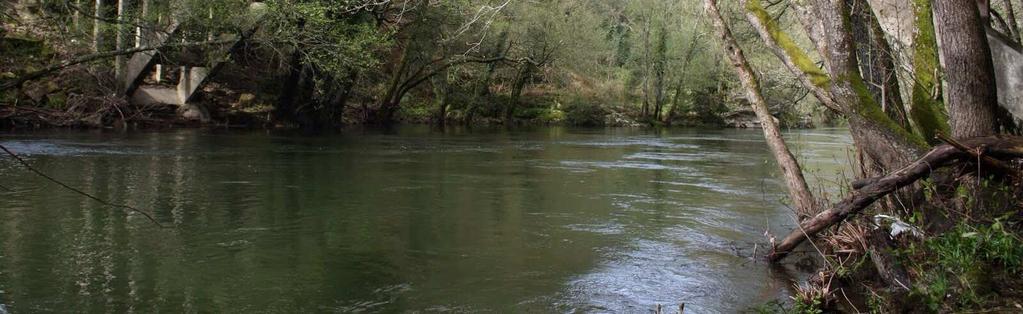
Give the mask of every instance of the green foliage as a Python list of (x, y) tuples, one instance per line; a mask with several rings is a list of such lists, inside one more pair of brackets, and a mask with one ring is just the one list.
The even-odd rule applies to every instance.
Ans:
[(722, 117), (728, 110), (723, 99), (724, 95), (719, 94), (717, 89), (711, 88), (706, 89), (698, 90), (693, 93), (691, 110), (696, 113), (697, 124), (704, 125), (715, 125), (717, 126), (724, 125), (725, 121)]
[[(241, 69), (265, 76), (223, 88), (240, 89), (256, 86), (271, 99), (282, 94), (273, 115), (287, 126), (314, 121), (334, 121), (337, 113), (353, 114), (348, 121), (370, 118), (357, 110), (342, 110), (338, 107), (359, 105), (368, 112), (378, 112), (383, 103), (398, 105), (389, 112), (419, 117), (438, 110), (437, 105), (420, 106), (425, 97), (450, 96), (450, 114), (501, 120), (511, 95), (516, 93), (514, 119), (544, 123), (601, 124), (613, 112), (616, 121), (661, 123), (638, 115), (643, 102), (663, 106), (658, 114), (683, 113), (681, 118), (720, 124), (720, 114), (728, 111), (721, 101), (707, 102), (700, 91), (732, 78), (721, 76), (721, 59), (703, 15), (701, 0), (582, 0), (532, 1), (472, 0), (433, 1), (307, 0), (268, 0), (255, 5), (246, 0), (182, 0), (178, 1), (150, 1), (145, 16), (135, 1), (121, 17), (160, 30), (170, 19), (182, 23), (170, 41), (199, 42), (229, 34), (243, 34), (260, 26), (235, 57), (247, 68), (256, 63), (269, 64), (269, 69)], [(91, 53), (93, 19), (83, 18), (75, 26), (66, 5), (47, 1), (45, 19), (23, 20), (17, 16), (3, 17), (21, 26), (4, 30), (39, 29), (50, 31), (41, 47), (58, 47), (58, 59)], [(160, 52), (165, 63), (223, 60), (225, 49), (202, 47)], [(132, 44), (135, 28), (98, 21), (102, 42), (100, 50), (112, 50), (115, 36), (120, 31)], [(46, 53), (19, 53), (20, 48), (3, 47), (4, 57), (16, 54), (41, 56), (32, 66), (57, 61)], [(445, 75), (450, 84), (433, 93), (421, 93), (433, 75)], [(554, 98), (587, 99), (586, 103), (557, 108)], [(779, 64), (768, 64), (764, 75), (780, 81), (789, 78), (778, 74)], [(783, 103), (794, 93), (768, 91)], [(465, 62), (502, 56), (508, 60), (487, 63)], [(105, 17), (113, 17), (115, 2), (106, 2)], [(27, 65), (14, 70), (0, 67), (0, 73), (25, 73)], [(527, 58), (534, 66), (528, 71), (518, 71)], [(84, 1), (82, 14), (91, 14), (92, 8)], [(94, 62), (104, 67), (111, 65), (112, 59)], [(62, 100), (57, 96), (50, 105), (61, 106)], [(772, 56), (765, 52), (753, 52), (757, 57)], [(289, 98), (299, 105), (286, 105)], [(690, 108), (673, 108), (673, 103)], [(785, 30), (790, 24), (778, 23)]]
[(824, 312), (822, 308), (822, 300), (816, 298), (812, 300), (807, 300), (797, 299), (789, 306), (779, 300), (773, 300), (755, 307), (749, 308), (746, 312), (762, 314), (820, 314)]
[(560, 123), (566, 120), (566, 113), (558, 109), (547, 107), (535, 107), (517, 111), (514, 117), (521, 121), (530, 121), (541, 124), (555, 124)]
[(607, 109), (600, 105), (594, 102), (581, 99), (573, 99), (566, 105), (564, 110), (565, 120), (568, 124), (578, 126), (601, 126), (605, 125), (606, 117), (609, 113)]
[(822, 302), (821, 298), (814, 298), (810, 300), (796, 299), (793, 308), (789, 313), (798, 314), (819, 314), (823, 313)]
[(756, 306), (750, 308), (746, 311), (751, 313), (766, 314), (787, 313), (789, 309), (786, 309), (785, 304), (779, 300), (773, 300), (766, 303)]
[(317, 69), (322, 73), (336, 77), (346, 77), (352, 71), (359, 71), (375, 67), (381, 62), (375, 52), (389, 42), (389, 33), (378, 28), (366, 13), (350, 13), (345, 1), (270, 1), (263, 31), (257, 39), (274, 47), (279, 51), (299, 51), (303, 58), (304, 63)]
[(0, 51), (3, 51), (3, 56), (6, 57), (18, 56), (33, 57), (42, 57), (46, 49), (43, 41), (34, 39), (15, 37), (2, 37), (0, 40)]
[(1023, 244), (1018, 235), (1005, 228), (1005, 219), (998, 219), (990, 225), (975, 227), (963, 223), (952, 231), (924, 242), (921, 253), (916, 245), (910, 248), (911, 255), (925, 254), (924, 259), (915, 266), (922, 275), (921, 283), (914, 288), (913, 296), (934, 311), (974, 308), (984, 305), (992, 299), (991, 290), (991, 278), (1004, 276), (1018, 278), (1023, 270)]

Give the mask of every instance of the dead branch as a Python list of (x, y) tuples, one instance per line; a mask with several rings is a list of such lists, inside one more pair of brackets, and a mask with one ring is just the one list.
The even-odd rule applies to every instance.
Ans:
[[(779, 261), (805, 240), (859, 212), (871, 205), (877, 200), (893, 192), (928, 176), (935, 170), (952, 164), (956, 161), (973, 157), (973, 155), (947, 143), (935, 148), (918, 160), (899, 170), (885, 176), (862, 181), (862, 186), (831, 208), (803, 222), (776, 245), (768, 257), (769, 261)], [(968, 150), (977, 150), (979, 154), (1004, 159), (1023, 158), (1023, 137), (1009, 137), (993, 136), (966, 140), (961, 143)]]
[(940, 133), (936, 135), (936, 137), (946, 143), (955, 147), (961, 151), (970, 154), (974, 160), (980, 160), (985, 165), (996, 169), (998, 173), (1000, 173), (1011, 176), (1015, 179), (1019, 178), (1013, 169), (1008, 165), (1003, 162), (985, 155), (981, 154), (980, 149), (972, 149), (945, 135)]
[(131, 206), (119, 204), (114, 204), (68, 185), (45, 174), (31, 166), (30, 164), (1, 144), (0, 149), (30, 171), (66, 189), (86, 197), (106, 206), (107, 206), (125, 209), (142, 215), (154, 224), (161, 228), (165, 228), (162, 224), (157, 221), (152, 215), (144, 211)]

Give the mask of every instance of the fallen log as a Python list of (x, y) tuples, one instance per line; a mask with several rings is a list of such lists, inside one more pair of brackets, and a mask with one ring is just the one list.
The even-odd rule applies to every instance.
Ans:
[[(956, 145), (947, 144), (936, 147), (916, 161), (899, 170), (884, 176), (860, 181), (859, 187), (844, 199), (830, 208), (803, 222), (774, 247), (768, 257), (769, 261), (779, 261), (805, 240), (859, 212), (871, 205), (877, 200), (893, 192), (928, 176), (934, 171), (960, 160), (975, 160), (974, 155), (967, 151), (973, 151), (985, 156), (1001, 159), (1023, 158), (1023, 137), (990, 136), (966, 140)], [(956, 146), (960, 145), (969, 149), (965, 151)]]
[(1014, 179), (1018, 179), (1018, 178), (1011, 167), (1003, 162), (982, 154), (976, 149), (972, 149), (940, 133), (937, 134), (937, 138), (948, 144), (953, 146), (962, 151), (971, 155), (973, 159), (978, 160), (984, 164), (984, 165), (994, 169), (998, 173), (1010, 176)]

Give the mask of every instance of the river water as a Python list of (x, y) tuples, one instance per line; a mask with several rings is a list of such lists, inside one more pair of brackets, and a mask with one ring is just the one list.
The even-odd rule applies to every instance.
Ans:
[[(790, 295), (791, 278), (801, 276), (795, 269), (771, 267), (750, 257), (756, 249), (762, 255), (766, 229), (782, 235), (793, 225), (778, 171), (758, 130), (673, 130), (540, 128), (516, 130), (445, 130), (410, 126), (387, 130), (356, 130), (333, 136), (307, 137), (271, 133), (188, 130), (149, 133), (53, 132), (0, 135), (0, 143), (18, 153), (39, 170), (98, 197), (148, 210), (167, 228), (160, 228), (141, 216), (99, 204), (42, 179), (5, 156), (0, 158), (0, 302), (10, 312), (481, 312), (649, 312), (659, 303), (670, 309), (684, 302), (689, 313), (736, 312)], [(830, 187), (847, 171), (850, 139), (845, 130), (790, 131), (785, 134), (815, 183)]]

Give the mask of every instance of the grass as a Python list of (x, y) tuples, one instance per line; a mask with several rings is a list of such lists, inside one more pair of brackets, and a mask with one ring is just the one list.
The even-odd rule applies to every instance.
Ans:
[(919, 278), (910, 296), (916, 301), (927, 306), (931, 311), (957, 311), (961, 310), (996, 307), (1005, 301), (1003, 293), (998, 289), (1001, 283), (997, 282), (1019, 277), (1023, 268), (1023, 243), (1018, 235), (1006, 227), (1007, 216), (988, 225), (974, 226), (963, 224), (944, 234), (925, 241), (919, 245), (913, 245), (908, 250), (908, 256), (911, 260), (910, 266)]

